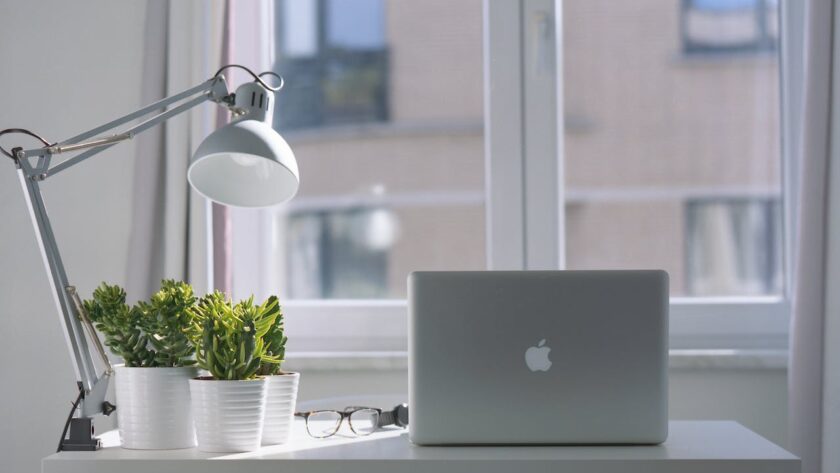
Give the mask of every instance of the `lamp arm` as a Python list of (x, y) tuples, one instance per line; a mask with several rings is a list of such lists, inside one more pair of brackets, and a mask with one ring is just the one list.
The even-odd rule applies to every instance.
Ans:
[[(190, 109), (208, 100), (227, 105), (232, 101), (225, 82), (224, 76), (218, 75), (194, 87), (151, 104), (136, 111), (57, 143), (39, 148), (26, 150), (17, 149), (13, 151), (15, 159), (20, 163), (26, 175), (39, 180), (43, 180), (77, 164), (120, 142), (131, 139), (138, 134)], [(184, 102), (149, 118), (120, 133), (84, 141), (156, 111), (168, 107), (184, 100)], [(50, 162), (53, 155), (69, 152), (84, 150), (88, 150), (50, 168)], [(27, 160), (33, 157), (38, 157), (38, 163), (33, 166)]]
[[(60, 142), (40, 148), (28, 150), (15, 148), (12, 152), (32, 223), (36, 230), (36, 237), (52, 291), (54, 301), (59, 313), (67, 345), (71, 355), (75, 372), (82, 394), (79, 404), (80, 417), (87, 418), (102, 413), (110, 414), (113, 409), (105, 400), (109, 379), (113, 372), (104, 349), (94, 331), (90, 320), (84, 312), (74, 286), (69, 283), (41, 193), (40, 182), (112, 146), (209, 100), (226, 105), (231, 101), (223, 75), (218, 75), (192, 88), (149, 105), (129, 114)], [(91, 138), (162, 109), (166, 109), (118, 134), (99, 138)], [(86, 151), (52, 167), (49, 162), (54, 154), (82, 150)], [(105, 369), (101, 376), (97, 373), (88, 340), (92, 343)], [(37, 158), (37, 163), (33, 165), (29, 158)]]

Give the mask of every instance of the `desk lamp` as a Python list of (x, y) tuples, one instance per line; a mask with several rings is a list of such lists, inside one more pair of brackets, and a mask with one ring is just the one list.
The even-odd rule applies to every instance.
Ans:
[[(223, 67), (210, 79), (194, 87), (149, 105), (134, 112), (63, 141), (51, 143), (31, 131), (15, 128), (0, 131), (0, 135), (20, 132), (39, 140), (44, 146), (33, 149), (15, 147), (10, 152), (0, 147), (0, 151), (14, 161), (33, 225), (75, 371), (79, 392), (61, 437), (59, 450), (96, 450), (100, 441), (94, 437), (92, 417), (99, 414), (109, 415), (117, 408), (105, 400), (109, 379), (114, 374), (111, 364), (75, 289), (70, 283), (61, 259), (40, 190), (42, 182), (110, 147), (207, 101), (230, 109), (234, 117), (233, 121), (210, 134), (197, 149), (188, 170), (188, 180), (198, 193), (220, 204), (243, 207), (264, 207), (285, 202), (296, 194), (299, 184), (299, 173), (294, 154), (284, 139), (271, 126), (274, 94), (283, 87), (283, 78), (272, 72), (257, 74), (240, 65), (232, 64)], [(229, 93), (222, 71), (230, 68), (244, 69), (255, 81), (243, 84), (233, 93)], [(148, 118), (119, 133), (106, 135), (111, 130), (143, 117)], [(104, 368), (101, 374), (96, 373), (90, 342)], [(83, 151), (59, 163), (52, 162), (55, 155)], [(272, 87), (263, 80), (267, 76), (274, 76), (280, 83)]]

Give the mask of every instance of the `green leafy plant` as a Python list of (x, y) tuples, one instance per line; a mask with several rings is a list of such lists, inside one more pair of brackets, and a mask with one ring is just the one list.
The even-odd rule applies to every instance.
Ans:
[(202, 298), (190, 312), (192, 317), (187, 333), (196, 347), (196, 358), (198, 366), (210, 372), (213, 377), (219, 380), (244, 380), (256, 378), (262, 363), (280, 363), (276, 355), (269, 354), (266, 349), (265, 337), (274, 324), (280, 313), (276, 298), (270, 298), (257, 307), (253, 303), (253, 297), (235, 304), (230, 301), (221, 293), (217, 291)]
[(104, 335), (106, 345), (116, 354), (124, 360), (126, 366), (136, 367), (155, 366), (155, 353), (147, 348), (148, 339), (145, 333), (140, 329), (140, 320), (143, 316), (137, 307), (131, 308), (126, 304), (126, 292), (120, 287), (115, 285), (111, 286), (103, 282), (93, 293), (93, 298), (82, 303), (96, 329)]
[(282, 374), (281, 365), (285, 358), (285, 346), (288, 338), (285, 335), (283, 314), (277, 296), (270, 296), (263, 305), (268, 310), (277, 315), (274, 321), (269, 328), (264, 338), (266, 354), (276, 360), (276, 362), (272, 361), (262, 362), (258, 370), (258, 375), (263, 376)]
[(191, 319), (188, 310), (196, 303), (192, 287), (188, 284), (171, 280), (163, 280), (159, 291), (153, 295), (149, 302), (141, 302), (130, 308), (126, 303), (126, 292), (120, 287), (103, 283), (94, 291), (92, 299), (84, 301), (83, 305), (95, 326), (105, 336), (105, 343), (114, 353), (123, 358), (126, 367), (178, 367), (195, 365), (193, 355), (195, 350), (189, 338), (184, 334), (184, 330), (189, 324)]
[(153, 295), (148, 303), (142, 301), (137, 304), (142, 315), (140, 323), (143, 330), (147, 335), (149, 343), (155, 352), (155, 362), (157, 366), (173, 367), (178, 366), (189, 366), (195, 364), (193, 357), (195, 349), (183, 329), (189, 325), (191, 317), (188, 311), (195, 305), (196, 299), (191, 285), (184, 282), (172, 280), (163, 280), (159, 291)]

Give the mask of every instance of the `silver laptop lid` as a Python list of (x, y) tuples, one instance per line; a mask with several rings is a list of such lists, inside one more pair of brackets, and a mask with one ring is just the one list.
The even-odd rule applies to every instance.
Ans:
[(662, 270), (631, 271), (534, 271), (416, 272), (409, 275), (409, 394), (411, 414), (410, 440), (420, 444), (572, 444), (661, 443), (667, 436), (667, 395), (668, 275)]

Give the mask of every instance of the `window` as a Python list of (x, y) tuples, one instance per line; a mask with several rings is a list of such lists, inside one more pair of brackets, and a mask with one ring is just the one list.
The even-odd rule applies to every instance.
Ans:
[[(564, 69), (563, 84), (566, 124), (564, 137), (566, 258), (569, 269), (663, 267), (671, 276), (671, 293), (678, 297), (711, 296), (743, 297), (783, 295), (781, 205), (782, 191), (779, 62), (775, 53), (759, 61), (746, 58), (727, 61), (691, 62), (673, 60), (681, 40), (677, 21), (680, 5), (709, 10), (716, 16), (748, 8), (776, 9), (776, 4), (767, 2), (729, 1), (659, 2), (644, 10), (625, 2), (566, 0), (564, 4)], [(639, 27), (646, 22), (654, 22), (659, 29)]]
[[(682, 60), (681, 2), (651, 2), (641, 9), (636, 3), (601, 0), (563, 0), (561, 12), (555, 2), (534, 0), (514, 5), (489, 2), (489, 49), (497, 51), (490, 62), (489, 167), (490, 260), (496, 268), (544, 268), (597, 269), (664, 268), (671, 275), (671, 348), (782, 349), (786, 346), (789, 309), (785, 281), (783, 223), (783, 192), (781, 144), (780, 67), (776, 45), (758, 59), (743, 54), (720, 61)], [(738, 218), (753, 218), (722, 231), (700, 223), (711, 202), (731, 202), (731, 210), (711, 210)], [(727, 277), (701, 288), (710, 268), (718, 272), (719, 261), (735, 262)], [(728, 234), (703, 251), (704, 233)], [(553, 24), (561, 47), (554, 51), (550, 39)], [(557, 55), (556, 77), (546, 62)], [(518, 98), (504, 93), (509, 87), (520, 91)], [(520, 29), (508, 27), (518, 17)], [(562, 112), (546, 113), (551, 107)]]
[(294, 299), (340, 299), (357, 298), (378, 299), (388, 296), (388, 271), (390, 251), (399, 235), (398, 222), (393, 212), (383, 207), (358, 207), (346, 209), (330, 209), (298, 212), (288, 217), (287, 238), (288, 244), (287, 297)]
[(778, 0), (681, 0), (682, 8), (681, 14), (683, 49), (685, 53), (719, 53), (771, 51), (776, 49), (779, 36), (779, 9)]
[(692, 296), (758, 295), (781, 294), (783, 289), (781, 236), (782, 232), (780, 204), (778, 198), (743, 198), (737, 199), (713, 198), (688, 201), (685, 212), (687, 217), (686, 284), (687, 293)]
[[(234, 285), (245, 280), (241, 295), (279, 293), (286, 303), (289, 328), (296, 331), (294, 350), (405, 351), (406, 276), (412, 270), (664, 268), (671, 274), (671, 344), (677, 348), (785, 347), (787, 316), (782, 168), (778, 39), (779, 4), (773, 0), (659, 1), (640, 9), (635, 3), (606, 0), (553, 0), (445, 2), (299, 0), (276, 3), (276, 67), (288, 84), (278, 103), (275, 124), (296, 152), (302, 176), (299, 196), (281, 208), (252, 214), (250, 223), (234, 229), (234, 240), (246, 241), (234, 264)], [(768, 52), (760, 57), (732, 56), (726, 61), (684, 61), (682, 52), (760, 50)], [(722, 33), (749, 16), (753, 35)]]
[(234, 287), (241, 287), (242, 295), (280, 293), (288, 305), (303, 300), (405, 300), (407, 273), (422, 269), (486, 269), (483, 129), (482, 2), (410, 2), (379, 0), (290, 0), (275, 3), (275, 69), (287, 83), (276, 104), (274, 125), (293, 147), (300, 168), (301, 186), (298, 195), (283, 207), (255, 214), (250, 224), (234, 228), (233, 238), (240, 241), (234, 266)]
[(280, 2), (278, 10), (277, 50), (282, 52), (275, 68), (283, 72), (289, 86), (287, 93), (281, 95), (276, 110), (276, 123), (283, 129), (305, 128), (332, 125), (384, 121), (388, 119), (388, 52), (385, 41), (384, 4), (382, 0), (306, 0), (290, 1)]

